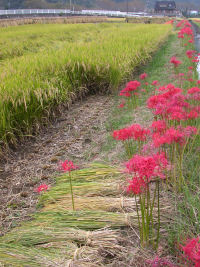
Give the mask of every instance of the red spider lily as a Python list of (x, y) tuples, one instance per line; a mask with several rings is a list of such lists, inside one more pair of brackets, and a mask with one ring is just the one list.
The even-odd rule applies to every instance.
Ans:
[(113, 138), (117, 140), (126, 141), (124, 140), (132, 139), (136, 140), (145, 141), (147, 137), (150, 133), (151, 132), (147, 129), (140, 126), (142, 125), (136, 124), (134, 124), (130, 126), (122, 129), (113, 131)]
[(143, 80), (145, 80), (147, 77), (148, 76), (147, 73), (144, 73), (140, 75), (140, 79)]
[(191, 26), (187, 25), (187, 26), (182, 28), (179, 32), (179, 34), (188, 35), (189, 37), (189, 35), (193, 36), (193, 32), (191, 28)]
[(200, 93), (200, 88), (196, 87), (193, 87), (188, 90), (188, 94)]
[(167, 86), (159, 88), (164, 91), (164, 93), (150, 97), (147, 102), (148, 108), (153, 109), (154, 109), (153, 113), (156, 115), (160, 115), (163, 118), (179, 117), (179, 119), (185, 119), (185, 110), (183, 109), (189, 108), (189, 103), (185, 101), (189, 98), (188, 97), (180, 93), (183, 91), (179, 88), (175, 88), (172, 84)]
[(147, 129), (142, 127), (138, 124), (133, 124), (131, 127), (131, 128), (133, 132), (133, 138), (136, 140), (145, 141), (147, 137), (150, 133), (150, 130)]
[(197, 80), (197, 84), (199, 85), (200, 84), (200, 80)]
[(194, 50), (188, 50), (187, 49), (186, 54), (188, 58), (192, 58), (195, 52), (196, 54), (196, 51)]
[(179, 143), (177, 144), (181, 145), (185, 144), (185, 134), (181, 131), (177, 130), (173, 127), (171, 127), (164, 133), (166, 134), (160, 135), (159, 133), (155, 133), (153, 136), (153, 140), (155, 147), (158, 147), (164, 144), (168, 144)]
[(147, 104), (147, 105), (149, 109), (153, 109), (157, 107), (157, 105), (162, 103), (164, 104), (166, 103), (166, 99), (161, 95), (156, 95), (152, 96), (148, 99)]
[(198, 113), (195, 109), (193, 110), (192, 110), (188, 113), (187, 114), (187, 119), (197, 119), (200, 115), (199, 111)]
[(177, 130), (173, 127), (169, 128), (163, 135), (161, 135), (158, 133), (153, 134), (153, 140), (155, 147), (158, 147), (164, 144), (170, 144), (177, 143), (182, 146), (183, 145), (184, 145), (186, 141), (186, 137), (188, 137), (194, 134), (196, 134), (197, 130), (195, 127), (190, 126), (184, 127), (186, 128), (182, 127), (179, 126)]
[(179, 39), (183, 39), (184, 37), (185, 36), (181, 33), (179, 33), (178, 36)]
[(186, 120), (187, 119), (187, 115), (185, 111), (184, 113), (183, 109), (182, 111), (175, 111), (170, 114), (169, 117), (170, 120), (174, 120), (180, 122), (182, 120)]
[(159, 84), (158, 80), (154, 80), (152, 83), (152, 85), (153, 85), (155, 86)]
[(181, 21), (177, 23), (176, 27), (179, 28), (183, 26), (181, 25), (183, 25), (185, 21), (183, 20), (181, 20)]
[(131, 97), (131, 95), (129, 91), (128, 92), (128, 88), (125, 88), (121, 90), (119, 94), (119, 96)]
[(128, 83), (127, 84), (125, 89), (129, 92), (134, 91), (138, 89), (139, 86), (140, 88), (141, 83), (139, 81), (135, 80), (136, 81), (131, 81)]
[(183, 251), (185, 256), (186, 256), (186, 259), (190, 260), (194, 265), (196, 267), (200, 267), (200, 248), (199, 237), (195, 238), (189, 239), (185, 245), (186, 246), (180, 245), (181, 250)]
[(134, 195), (138, 195), (144, 193), (145, 190), (147, 185), (146, 184), (144, 180), (143, 179), (143, 178), (135, 176), (136, 177), (131, 178), (133, 179), (129, 181), (129, 184), (127, 188), (127, 193), (133, 193)]
[(73, 191), (72, 182), (72, 178), (71, 171), (74, 170), (78, 169), (78, 167), (74, 165), (72, 161), (65, 160), (65, 161), (60, 163), (61, 166), (60, 167), (61, 171), (65, 172), (69, 172), (70, 189), (72, 201), (73, 212), (75, 209), (74, 198)]
[[(153, 239), (157, 241), (152, 243), (156, 248), (158, 245), (160, 229), (160, 218), (159, 183), (159, 179), (155, 179), (156, 186), (153, 193), (150, 189), (150, 180), (155, 177), (155, 178), (159, 177), (163, 179), (165, 178), (163, 171), (168, 166), (168, 162), (163, 151), (163, 153), (159, 153), (148, 156), (134, 155), (126, 164), (126, 169), (128, 173), (134, 173), (134, 176), (128, 185), (127, 192), (135, 194), (135, 199), (137, 215), (138, 222), (140, 233), (140, 241), (142, 246), (147, 246), (151, 243)], [(153, 215), (154, 206), (155, 202), (154, 201), (157, 194), (158, 201), (158, 210), (157, 219), (158, 223), (155, 224), (155, 219)], [(151, 239), (157, 233), (156, 238)], [(138, 200), (136, 198), (137, 195), (139, 195)], [(156, 229), (155, 225), (158, 225)]]
[(60, 169), (64, 172), (72, 172), (70, 171), (74, 170), (78, 169), (78, 166), (75, 166), (72, 161), (65, 160), (65, 161), (60, 163), (61, 167), (60, 165)]
[(165, 86), (161, 86), (158, 88), (158, 92), (166, 91), (167, 90)]
[(121, 103), (118, 107), (119, 108), (123, 108), (125, 105), (125, 103)]
[(193, 66), (189, 66), (188, 68), (189, 70), (193, 70), (195, 68)]
[(175, 69), (176, 68), (181, 64), (183, 63), (174, 56), (170, 59), (170, 63), (174, 64)]
[(163, 172), (167, 167), (168, 166), (168, 162), (164, 152), (160, 153), (157, 153), (153, 155), (149, 156), (145, 156), (137, 155), (137, 154), (125, 164), (126, 168), (129, 173), (134, 173), (140, 177), (141, 177), (147, 181), (145, 182), (149, 182), (151, 178), (156, 177), (165, 178), (165, 176)]
[(36, 190), (36, 192), (40, 193), (44, 191), (47, 191), (48, 190), (50, 186), (45, 184), (41, 184), (43, 185), (38, 186)]
[(152, 128), (154, 132), (163, 133), (164, 133), (165, 129), (166, 131), (167, 126), (165, 121), (163, 120), (156, 120), (158, 121), (153, 121), (152, 126), (151, 124), (151, 128)]
[(132, 138), (133, 137), (132, 132), (130, 128), (131, 127), (126, 127), (128, 128), (125, 128), (118, 130), (113, 131), (113, 134), (112, 135), (115, 140), (117, 140), (124, 141)]

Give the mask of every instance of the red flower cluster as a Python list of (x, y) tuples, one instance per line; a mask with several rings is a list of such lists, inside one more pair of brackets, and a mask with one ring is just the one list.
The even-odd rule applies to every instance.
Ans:
[[(189, 260), (193, 263), (195, 267), (200, 267), (200, 248), (199, 237), (198, 237), (196, 238), (195, 238), (188, 240), (185, 246), (180, 245), (181, 250), (185, 253), (184, 254), (188, 260)], [(191, 264), (190, 266), (192, 266)]]
[(200, 93), (200, 88), (196, 87), (191, 87), (193, 88), (188, 89), (188, 94), (191, 94)]
[(177, 66), (183, 63), (174, 56), (170, 59), (170, 63), (174, 64), (175, 69), (177, 67), (179, 67)]
[(188, 50), (187, 49), (186, 54), (188, 58), (193, 58), (193, 55), (197, 52), (194, 50)]
[(145, 141), (147, 137), (150, 133), (150, 130), (149, 130), (145, 128), (141, 127), (142, 126), (138, 124), (134, 124), (130, 126), (129, 127), (118, 130), (115, 130), (113, 133), (113, 137), (115, 140), (119, 140), (124, 141), (130, 139), (138, 140), (143, 141)]
[(157, 153), (153, 155), (149, 156), (134, 155), (134, 157), (128, 161), (125, 165), (128, 173), (133, 173), (138, 177), (142, 179), (144, 179), (145, 183), (149, 182), (151, 178), (156, 177), (165, 178), (164, 170), (168, 167), (168, 162), (164, 152), (161, 153)]
[(159, 132), (153, 134), (153, 139), (155, 147), (158, 147), (164, 144), (168, 144), (177, 143), (182, 146), (185, 142), (187, 137), (189, 137), (197, 133), (197, 128), (192, 126), (182, 127), (183, 126), (178, 126), (178, 130), (173, 127), (169, 128), (162, 136)]
[(43, 191), (47, 191), (48, 190), (50, 186), (45, 184), (41, 184), (43, 185), (38, 186), (36, 190), (36, 192), (41, 193)]
[(152, 126), (151, 124), (151, 128), (152, 128), (154, 132), (160, 133), (164, 133), (165, 129), (166, 131), (167, 126), (165, 121), (163, 120), (156, 120), (158, 121), (153, 121)]
[(64, 172), (72, 172), (70, 171), (74, 170), (78, 169), (78, 166), (75, 166), (72, 161), (65, 160), (65, 161), (60, 163), (61, 167), (60, 165), (60, 169)]
[(172, 84), (168, 84), (170, 85), (159, 87), (158, 91), (162, 92), (162, 93), (150, 97), (147, 102), (148, 108), (153, 109), (153, 113), (158, 116), (159, 115), (162, 119), (178, 121), (182, 120), (186, 120), (199, 117), (200, 113), (200, 109), (199, 106), (193, 107), (195, 106), (190, 104), (186, 101), (189, 100), (199, 100), (200, 98), (200, 90), (198, 87), (194, 87), (188, 90), (188, 94), (186, 95), (183, 94), (181, 89), (179, 88), (175, 88)]
[(122, 96), (129, 97), (131, 96), (131, 92), (133, 92), (137, 91), (141, 84), (139, 81), (135, 80), (136, 81), (131, 81), (128, 83), (127, 84), (125, 88), (121, 90), (119, 95)]
[(160, 135), (160, 133), (154, 133), (153, 136), (153, 140), (155, 147), (159, 147), (163, 145), (164, 144), (168, 144), (179, 143), (177, 144), (182, 145), (184, 144), (186, 140), (185, 141), (185, 136), (184, 132), (177, 130), (173, 127), (172, 127), (167, 130), (166, 131), (163, 135)]
[(144, 73), (140, 75), (140, 79), (143, 80), (145, 80), (146, 79), (148, 75), (145, 73)]
[(146, 188), (146, 184), (144, 180), (140, 177), (134, 176), (136, 177), (131, 178), (133, 179), (129, 181), (129, 184), (127, 189), (127, 193), (133, 193), (134, 195), (138, 195), (144, 192)]
[[(185, 38), (185, 36), (191, 37), (191, 39), (187, 42), (189, 43), (193, 43), (194, 41), (194, 35), (191, 27), (193, 26), (187, 21), (183, 20), (181, 21), (177, 24), (178, 29), (179, 28), (181, 28), (179, 32), (178, 33), (178, 38), (183, 39)], [(187, 45), (187, 44), (188, 43), (184, 44)]]

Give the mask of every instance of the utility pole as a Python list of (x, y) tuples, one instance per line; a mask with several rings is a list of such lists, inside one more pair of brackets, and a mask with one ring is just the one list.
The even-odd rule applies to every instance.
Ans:
[(71, 10), (71, 0), (70, 1), (70, 12)]
[(127, 14), (128, 16), (129, 9), (128, 0), (126, 2), (126, 6)]
[(12, 8), (11, 7), (11, 5), (10, 0), (8, 2), (8, 9)]
[(148, 12), (150, 8), (150, 0), (146, 0), (145, 9), (145, 10), (143, 11)]

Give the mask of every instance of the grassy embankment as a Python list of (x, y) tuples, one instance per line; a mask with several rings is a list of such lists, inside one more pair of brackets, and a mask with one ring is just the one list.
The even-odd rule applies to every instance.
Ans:
[[(185, 153), (183, 167), (184, 165), (184, 175), (186, 182), (184, 187), (182, 193), (178, 195), (174, 195), (172, 200), (176, 209), (176, 216), (173, 224), (169, 225), (169, 238), (168, 240), (171, 247), (172, 252), (176, 252), (179, 251), (178, 245), (175, 249), (174, 244), (183, 243), (189, 238), (195, 237), (199, 236), (200, 230), (200, 207), (199, 203), (200, 193), (200, 155), (199, 151), (200, 147), (200, 135), (198, 134), (193, 143), (191, 148)], [(183, 63), (180, 72), (184, 73), (186, 74), (190, 65), (191, 65), (191, 61), (185, 56), (188, 49), (188, 47), (182, 48), (181, 47), (178, 52), (179, 57)], [(194, 82), (188, 82), (190, 81), (184, 83), (184, 89), (186, 90), (193, 87), (200, 87), (195, 83), (199, 78), (198, 73), (194, 71), (192, 78), (193, 78)], [(196, 126), (199, 132), (200, 123), (200, 119), (198, 118), (195, 126)], [(192, 44), (192, 49), (198, 51), (199, 48), (195, 48)], [(199, 27), (200, 27), (199, 23), (195, 22)]]
[[(137, 25), (127, 24), (100, 24), (94, 25), (90, 24), (78, 25), (43, 25), (42, 30), (38, 32), (39, 25), (35, 25), (1, 29), (1, 40), (2, 51), (5, 47), (2, 41), (11, 47), (1, 54), (2, 58), (11, 57), (21, 48), (19, 53), (23, 56), (5, 59), (1, 63), (0, 71), (1, 75), (0, 96), (0, 111), (1, 115), (0, 126), (0, 138), (1, 144), (15, 144), (17, 139), (35, 133), (39, 127), (41, 122), (46, 123), (53, 113), (54, 108), (62, 103), (69, 104), (72, 99), (83, 94), (101, 91), (105, 92), (117, 88), (120, 84), (128, 79), (137, 67), (149, 60), (152, 53), (156, 51), (161, 43), (165, 41), (171, 29), (170, 25)], [(19, 36), (15, 44), (13, 42), (13, 37)]]

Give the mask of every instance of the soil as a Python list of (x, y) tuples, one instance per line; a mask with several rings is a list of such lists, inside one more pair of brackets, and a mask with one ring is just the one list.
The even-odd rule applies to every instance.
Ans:
[(92, 162), (98, 155), (106, 134), (105, 123), (110, 113), (113, 103), (113, 98), (110, 96), (97, 95), (88, 97), (82, 101), (78, 101), (73, 104), (69, 110), (64, 110), (61, 116), (53, 124), (48, 126), (43, 132), (32, 140), (28, 140), (14, 151), (10, 151), (6, 156), (4, 162), (0, 162), (0, 203), (1, 207), (0, 214), (0, 235), (4, 235), (9, 230), (19, 224), (21, 221), (29, 219), (31, 214), (35, 211), (38, 198), (38, 194), (35, 189), (41, 184), (54, 184), (56, 175), (59, 175), (58, 167), (60, 162), (67, 159), (72, 160), (79, 166), (87, 161), (88, 154)]

